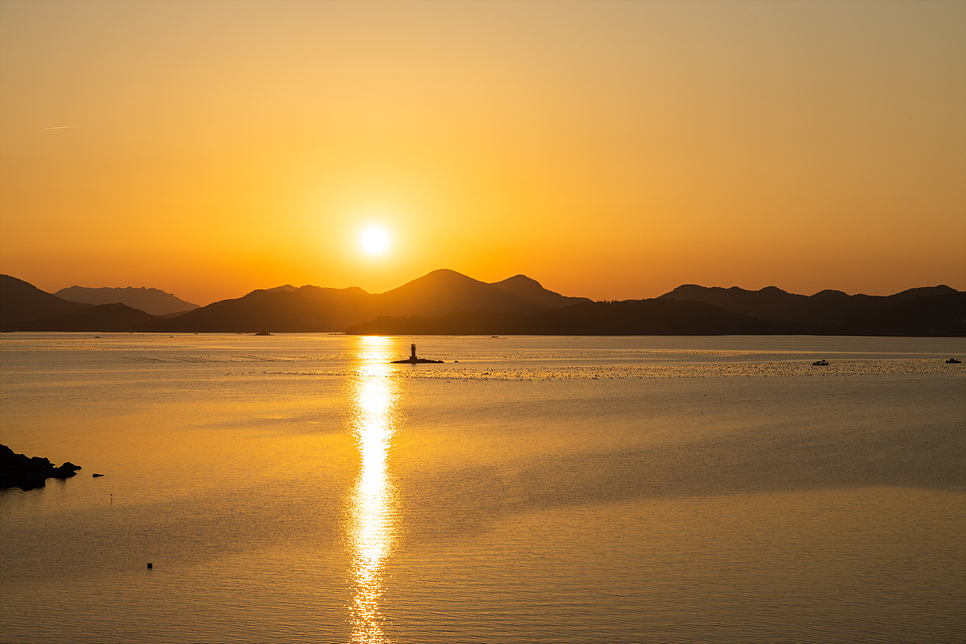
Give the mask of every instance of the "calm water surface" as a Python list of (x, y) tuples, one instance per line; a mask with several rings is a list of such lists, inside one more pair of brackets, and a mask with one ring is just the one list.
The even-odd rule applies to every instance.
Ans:
[(78, 477), (28, 492), (0, 490), (0, 642), (962, 642), (966, 637), (966, 369), (942, 361), (966, 355), (964, 339), (772, 337), (624, 338), (419, 338), (419, 354), (447, 361), (441, 365), (389, 365), (408, 354), (410, 339), (331, 336), (4, 334), (0, 339), (0, 442), (19, 452), (83, 465)]

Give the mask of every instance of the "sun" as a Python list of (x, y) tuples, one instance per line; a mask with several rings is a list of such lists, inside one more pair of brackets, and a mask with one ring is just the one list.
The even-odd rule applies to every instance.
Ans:
[(381, 255), (387, 250), (390, 244), (390, 238), (388, 232), (384, 228), (377, 226), (372, 226), (364, 230), (360, 238), (360, 243), (364, 251), (371, 255)]

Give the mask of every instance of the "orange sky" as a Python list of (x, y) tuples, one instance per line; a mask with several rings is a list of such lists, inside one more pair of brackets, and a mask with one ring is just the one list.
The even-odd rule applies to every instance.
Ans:
[[(578, 2), (98, 1), (72, 2), (0, 0), (0, 270), (51, 292), (67, 286), (151, 286), (200, 304), (286, 283), (388, 290), (437, 268), (450, 268), (488, 282), (523, 273), (561, 293), (603, 299), (652, 298), (684, 283), (757, 289), (769, 285), (808, 295), (826, 287), (878, 295), (939, 283), (966, 290), (966, 2), (866, 2)], [(387, 228), (393, 241), (388, 253), (374, 258), (360, 250), (357, 237), (373, 222)]]

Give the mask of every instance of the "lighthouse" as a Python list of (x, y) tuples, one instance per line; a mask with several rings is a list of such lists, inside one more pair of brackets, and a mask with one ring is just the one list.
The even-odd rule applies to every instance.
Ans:
[(391, 364), (438, 364), (444, 361), (421, 358), (418, 358), (416, 354), (416, 346), (414, 342), (411, 345), (411, 354), (409, 358), (401, 360), (392, 361)]

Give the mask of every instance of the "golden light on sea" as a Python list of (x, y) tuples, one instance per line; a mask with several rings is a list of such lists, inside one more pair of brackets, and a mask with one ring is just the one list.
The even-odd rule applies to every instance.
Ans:
[(389, 472), (388, 459), (396, 429), (396, 411), (399, 395), (398, 383), (393, 380), (386, 355), (390, 341), (384, 338), (361, 336), (358, 371), (350, 386), (350, 425), (360, 453), (360, 470), (351, 494), (347, 532), (351, 558), (351, 577), (355, 587), (351, 609), (352, 642), (370, 644), (388, 641), (383, 629), (384, 618), (380, 611), (380, 600), (382, 596), (384, 567), (393, 547), (396, 535), (395, 512), (395, 493)]

